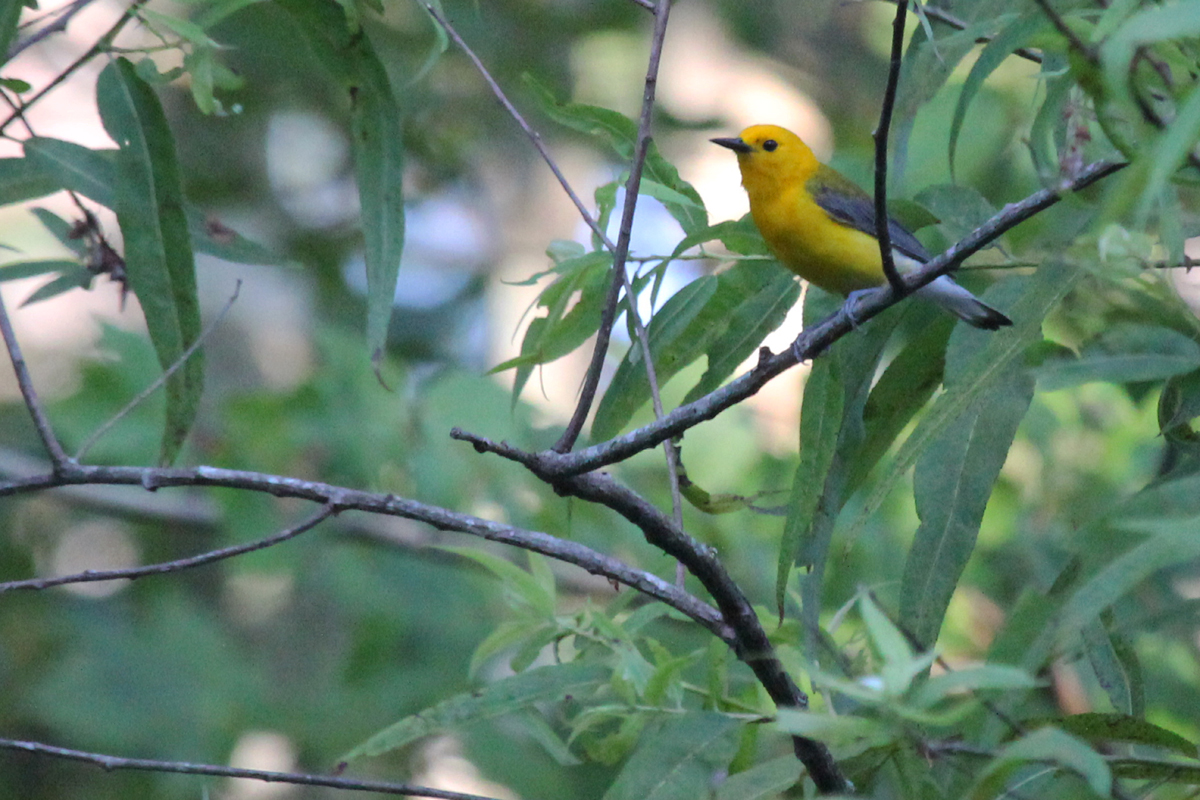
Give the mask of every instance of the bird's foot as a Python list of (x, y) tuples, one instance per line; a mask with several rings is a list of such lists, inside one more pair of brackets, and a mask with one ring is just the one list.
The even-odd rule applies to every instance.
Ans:
[(856, 316), (855, 311), (857, 305), (865, 296), (871, 293), (874, 289), (861, 289), (850, 292), (847, 296), (846, 302), (843, 304), (842, 311), (845, 315), (853, 329), (858, 330), (859, 326), (859, 321)]

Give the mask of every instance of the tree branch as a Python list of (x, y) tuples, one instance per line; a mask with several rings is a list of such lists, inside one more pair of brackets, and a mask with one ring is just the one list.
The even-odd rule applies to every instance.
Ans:
[(592, 358), (582, 387), (578, 404), (563, 434), (552, 448), (554, 452), (565, 453), (573, 449), (594, 401), (617, 312), (630, 240), (641, 177), (650, 144), (650, 128), (655, 99), (658, 71), (670, 8), (670, 0), (658, 0), (655, 13), (655, 25), (651, 40), (649, 62), (645, 79), (642, 108), (638, 128), (636, 149), (626, 184), (623, 211), (614, 257), (612, 279), (602, 314)]
[(171, 573), (205, 565), (279, 544), (311, 529), (340, 511), (336, 503), (330, 502), (300, 523), (274, 534), (248, 543), (222, 548), (191, 557), (132, 568), (100, 571), (88, 570), (77, 574), (0, 583), (0, 594), (12, 590), (40, 590), (61, 585), (122, 579), (131, 580), (152, 575)]
[(279, 772), (184, 762), (129, 758), (57, 747), (38, 742), (0, 738), (0, 748), (96, 765), (107, 771), (120, 770), (135, 770), (235, 778), (277, 783), (330, 787), (336, 789), (374, 792), (384, 794), (436, 798), (440, 800), (495, 800), (488, 797), (407, 784), (355, 779), (304, 773)]
[[(843, 309), (817, 325), (802, 332), (791, 347), (773, 356), (767, 350), (753, 369), (698, 400), (676, 408), (659, 420), (605, 442), (570, 453), (562, 453), (551, 450), (534, 453), (525, 452), (504, 443), (497, 445), (457, 429), (451, 432), (451, 437), (471, 442), (481, 451), (491, 452), (521, 463), (550, 480), (587, 473), (621, 461), (679, 435), (753, 395), (773, 378), (801, 361), (815, 357), (858, 325), (899, 301), (888, 287), (880, 287), (859, 298), (854, 309), (854, 324)], [(1055, 204), (1066, 194), (1083, 189), (1123, 168), (1125, 163), (1102, 161), (1087, 166), (1061, 188), (1039, 190), (1023, 200), (1008, 205), (979, 227), (947, 250), (904, 277), (906, 291), (910, 292), (955, 269), (963, 261), (1015, 226)]]
[(15, 335), (7, 309), (2, 297), (0, 295), (0, 331), (6, 346), (24, 402), (32, 418), (39, 437), (51, 460), (53, 470), (57, 472), (70, 461), (55, 435), (47, 414), (37, 394), (21, 349)]
[[(714, 548), (700, 543), (688, 536), (651, 503), (605, 474), (593, 473), (558, 481), (553, 484), (557, 491), (608, 507), (639, 528), (649, 543), (677, 559), (700, 581), (713, 597), (724, 619), (734, 632), (735, 640), (729, 643), (738, 658), (749, 666), (778, 707), (807, 708), (808, 699), (783, 667), (753, 607), (725, 569)], [(826, 746), (818, 741), (801, 736), (793, 736), (794, 750), (821, 793), (847, 792), (849, 785)]]
[(81, 465), (67, 462), (56, 472), (0, 482), (0, 498), (60, 487), (82, 485), (138, 485), (150, 492), (169, 487), (208, 486), (260, 492), (279, 497), (293, 497), (336, 507), (338, 513), (355, 510), (415, 520), (445, 531), (457, 531), (542, 554), (580, 567), (593, 574), (600, 575), (661, 601), (689, 617), (724, 641), (732, 641), (733, 633), (717, 610), (695, 597), (652, 574), (632, 567), (580, 544), (544, 533), (510, 526), (389, 494), (374, 493), (278, 475), (210, 467), (174, 468)]
[(891, 122), (897, 93), (908, 4), (908, 0), (898, 0), (894, 20), (888, 73), (879, 122), (873, 134), (875, 149), (874, 199), (875, 213), (875, 232), (880, 251), (882, 268), (889, 285), (897, 297), (902, 297), (907, 290), (896, 269), (892, 250), (887, 203), (887, 172), (888, 144)]

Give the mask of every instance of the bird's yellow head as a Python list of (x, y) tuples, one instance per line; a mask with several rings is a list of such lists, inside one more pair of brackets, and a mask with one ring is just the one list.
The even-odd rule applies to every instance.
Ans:
[(786, 129), (775, 125), (754, 125), (743, 130), (737, 138), (713, 138), (712, 142), (732, 150), (737, 154), (743, 185), (749, 189), (753, 186), (763, 187), (781, 182), (786, 185), (803, 185), (820, 165), (812, 151), (797, 135)]

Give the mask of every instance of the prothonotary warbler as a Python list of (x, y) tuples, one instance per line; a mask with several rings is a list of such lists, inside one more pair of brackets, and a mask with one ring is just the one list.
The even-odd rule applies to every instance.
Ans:
[[(747, 128), (736, 138), (717, 138), (710, 141), (735, 151), (755, 224), (780, 263), (822, 289), (846, 295), (886, 284), (875, 228), (874, 200), (855, 183), (817, 160), (810, 148), (793, 132), (775, 125), (755, 125)], [(1013, 323), (1002, 313), (981, 301), (945, 274), (916, 291), (916, 295), (929, 299), (973, 326), (991, 331)], [(894, 262), (901, 273), (931, 259), (930, 254), (911, 233), (889, 217), (888, 223)]]

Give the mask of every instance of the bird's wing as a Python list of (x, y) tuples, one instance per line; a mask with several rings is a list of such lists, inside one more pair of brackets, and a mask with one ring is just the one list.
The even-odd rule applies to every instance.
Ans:
[[(876, 234), (874, 200), (856, 184), (831, 168), (822, 165), (808, 182), (807, 188), (817, 204), (836, 222), (863, 232), (874, 238)], [(931, 258), (930, 254), (911, 233), (894, 220), (889, 218), (888, 225), (892, 247), (905, 255), (923, 262)]]

